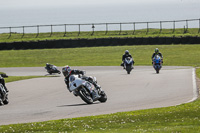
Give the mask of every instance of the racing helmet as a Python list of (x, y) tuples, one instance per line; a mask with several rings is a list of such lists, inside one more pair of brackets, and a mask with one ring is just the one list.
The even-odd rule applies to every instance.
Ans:
[(155, 50), (156, 55), (157, 54), (159, 53), (159, 49), (157, 47)]
[(126, 49), (125, 54), (128, 55), (129, 53), (128, 49), (127, 51)]
[(62, 68), (62, 72), (64, 76), (69, 76), (71, 73), (71, 69), (67, 64), (66, 66)]

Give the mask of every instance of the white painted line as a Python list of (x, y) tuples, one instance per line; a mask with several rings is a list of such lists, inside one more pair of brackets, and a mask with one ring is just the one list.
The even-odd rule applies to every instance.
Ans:
[(187, 103), (195, 101), (198, 97), (199, 93), (196, 81), (196, 70), (197, 69), (193, 68), (192, 73), (193, 87), (193, 98), (189, 101), (185, 103)]

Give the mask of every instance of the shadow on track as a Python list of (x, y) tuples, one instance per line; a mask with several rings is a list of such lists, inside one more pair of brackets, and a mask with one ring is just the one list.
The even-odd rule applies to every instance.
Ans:
[(66, 105), (56, 106), (58, 107), (62, 107), (75, 106), (84, 106), (96, 104), (99, 104), (101, 102), (95, 102), (97, 103), (89, 104), (85, 103), (81, 104), (76, 104)]

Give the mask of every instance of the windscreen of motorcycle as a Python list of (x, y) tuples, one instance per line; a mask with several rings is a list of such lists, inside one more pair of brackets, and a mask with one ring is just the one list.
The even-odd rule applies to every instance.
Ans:
[(75, 80), (75, 76), (73, 75), (72, 74), (69, 78), (69, 81), (72, 82)]

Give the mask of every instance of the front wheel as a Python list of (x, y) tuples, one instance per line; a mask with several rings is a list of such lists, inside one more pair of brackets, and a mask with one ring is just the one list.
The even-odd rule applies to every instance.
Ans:
[(88, 104), (92, 104), (93, 102), (93, 100), (90, 94), (85, 88), (81, 88), (78, 92), (77, 90), (77, 94), (81, 97), (81, 99), (87, 103)]
[(131, 65), (127, 65), (126, 68), (127, 74), (130, 74), (131, 70)]
[(102, 103), (103, 103), (107, 101), (107, 96), (105, 92), (103, 90), (100, 95), (101, 96), (98, 100)]
[(6, 98), (3, 102), (5, 105), (9, 103), (8, 97), (6, 97)]

